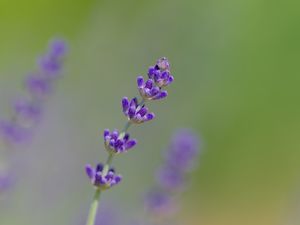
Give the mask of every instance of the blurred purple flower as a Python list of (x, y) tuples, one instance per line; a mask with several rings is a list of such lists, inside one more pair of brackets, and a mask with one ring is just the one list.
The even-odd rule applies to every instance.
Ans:
[(171, 142), (166, 152), (165, 160), (167, 165), (180, 171), (185, 172), (192, 169), (199, 153), (200, 145), (199, 139), (197, 134), (195, 134), (192, 130), (186, 129), (181, 129), (176, 132), (173, 136), (171, 140)]
[(178, 190), (184, 187), (185, 180), (184, 173), (181, 171), (173, 168), (166, 165), (163, 166), (163, 167), (158, 170), (156, 176), (156, 180), (159, 186), (166, 190), (171, 191)]
[(28, 141), (32, 135), (29, 129), (21, 126), (14, 122), (6, 121), (0, 121), (0, 134), (5, 141), (9, 144), (22, 144)]
[(123, 112), (130, 122), (137, 123), (137, 124), (141, 123), (154, 119), (155, 116), (154, 113), (150, 113), (148, 110), (148, 108), (143, 105), (139, 105), (138, 102), (137, 98), (133, 98), (130, 102), (127, 97), (124, 97), (122, 100), (122, 104)]
[(197, 135), (190, 130), (185, 129), (181, 129), (176, 132), (171, 139), (171, 143), (166, 151), (166, 156), (162, 167), (157, 171), (156, 178), (156, 185), (154, 188), (154, 192), (152, 188), (147, 195), (144, 203), (147, 211), (152, 213), (169, 216), (170, 212), (174, 212), (175, 206), (174, 195), (178, 196), (182, 191), (187, 182), (187, 173), (192, 167), (192, 166), (197, 159), (197, 157), (199, 150), (199, 139)]
[(68, 45), (67, 47), (66, 42), (60, 39), (54, 39), (49, 45), (49, 55), (53, 58), (60, 59), (66, 55), (68, 51)]
[(121, 182), (122, 178), (120, 175), (116, 175), (114, 169), (110, 168), (106, 174), (102, 173), (105, 171), (103, 171), (104, 167), (103, 164), (99, 163), (96, 167), (97, 168), (94, 168), (90, 165), (86, 165), (86, 173), (90, 179), (93, 185), (102, 189), (107, 189), (113, 186), (119, 184), (117, 183)]
[(42, 115), (44, 101), (53, 91), (54, 80), (57, 75), (61, 73), (63, 58), (67, 51), (67, 44), (62, 40), (57, 39), (50, 43), (48, 52), (45, 53), (39, 60), (40, 63), (37, 71), (29, 75), (25, 80), (26, 91), (29, 93), (29, 97), (20, 97), (17, 101), (13, 102), (13, 113), (10, 120), (1, 122), (0, 127), (0, 135), (8, 144), (17, 144), (24, 143), (24, 141), (29, 139), (32, 135), (32, 131), (34, 127), (40, 119)]
[(25, 123), (31, 123), (29, 124), (35, 123), (39, 121), (42, 115), (42, 110), (39, 104), (33, 102), (28, 99), (23, 98), (19, 98), (14, 102), (13, 107), (18, 119)]
[(165, 192), (162, 190), (156, 189), (152, 189), (154, 190), (150, 190), (146, 195), (144, 201), (144, 206), (146, 211), (156, 215), (168, 215), (175, 211), (176, 206), (172, 198), (169, 194), (170, 193)]
[(12, 182), (11, 176), (8, 174), (0, 173), (0, 195), (1, 193), (1, 192), (6, 190), (11, 186)]
[(52, 83), (48, 78), (43, 76), (39, 74), (35, 74), (28, 76), (28, 77), (26, 81), (26, 87), (31, 96), (35, 98), (42, 99), (48, 96), (52, 91)]
[(62, 64), (62, 59), (65, 55), (67, 52), (67, 47), (66, 43), (62, 40), (58, 39), (54, 39), (49, 45), (49, 49), (47, 53), (42, 56), (38, 58), (38, 63), (40, 71), (47, 77), (55, 78), (61, 74)]
[(134, 139), (130, 139), (130, 135), (127, 133), (121, 133), (117, 130), (115, 130), (111, 132), (107, 129), (105, 129), (103, 134), (104, 138), (105, 147), (108, 152), (115, 154), (126, 152), (130, 149), (134, 147), (137, 143), (138, 142)]

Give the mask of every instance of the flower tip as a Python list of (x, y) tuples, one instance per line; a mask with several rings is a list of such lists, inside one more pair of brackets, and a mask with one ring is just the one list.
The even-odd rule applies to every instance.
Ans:
[(128, 150), (132, 148), (137, 144), (137, 140), (135, 139), (131, 139), (133, 140), (129, 140), (126, 144), (125, 149)]
[(103, 133), (104, 138), (108, 136), (110, 134), (110, 130), (109, 129), (105, 129)]
[(55, 57), (62, 57), (67, 53), (68, 49), (67, 43), (62, 39), (57, 38), (57, 39), (52, 40), (49, 45), (50, 50), (50, 54)]
[(148, 122), (149, 120), (153, 120), (155, 118), (155, 114), (154, 113), (150, 113), (148, 115), (147, 113), (147, 118)]
[(94, 172), (93, 167), (89, 164), (88, 163), (85, 167), (86, 174), (87, 174), (90, 179), (92, 179), (94, 174)]
[(161, 91), (155, 98), (155, 100), (157, 100), (165, 98), (168, 96), (168, 92), (165, 90), (163, 91)]
[(128, 108), (129, 106), (129, 102), (128, 97), (123, 97), (121, 102), (122, 104), (123, 112), (125, 112)]
[(144, 83), (144, 78), (142, 76), (138, 76), (137, 79), (137, 83), (138, 87), (142, 87)]

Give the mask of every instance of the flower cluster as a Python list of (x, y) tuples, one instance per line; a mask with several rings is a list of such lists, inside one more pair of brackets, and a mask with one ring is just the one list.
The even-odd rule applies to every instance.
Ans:
[(45, 54), (38, 58), (38, 66), (37, 70), (29, 75), (25, 80), (26, 95), (15, 100), (12, 105), (12, 116), (10, 120), (4, 120), (0, 122), (0, 135), (7, 144), (19, 144), (29, 140), (32, 134), (32, 130), (42, 117), (44, 100), (52, 93), (54, 82), (61, 74), (62, 70), (63, 60), (67, 52), (67, 44), (62, 40), (58, 39), (51, 42), (48, 50)]
[(91, 181), (93, 185), (102, 189), (107, 189), (119, 183), (122, 179), (123, 178), (119, 175), (117, 175), (116, 176), (115, 171), (113, 168), (109, 168), (107, 172), (105, 173), (103, 165), (99, 163), (96, 167), (97, 168), (94, 168), (90, 165), (86, 165), (86, 172)]
[(131, 101), (129, 101), (127, 97), (124, 97), (122, 100), (122, 106), (124, 115), (127, 116), (128, 120), (133, 123), (137, 123), (137, 124), (145, 122), (151, 120), (155, 118), (155, 114), (148, 111), (148, 108), (143, 105), (139, 105), (138, 103), (138, 99), (136, 98), (131, 99)]
[(151, 66), (148, 70), (148, 77), (149, 79), (145, 81), (143, 77), (142, 76), (138, 76), (137, 81), (138, 91), (139, 89), (140, 94), (144, 100), (157, 100), (165, 98), (168, 94), (166, 90), (163, 90), (163, 87), (165, 87), (169, 85), (173, 82), (174, 78), (170, 73), (170, 65), (166, 57), (161, 57), (154, 66)]
[(115, 130), (111, 132), (107, 129), (103, 131), (105, 132), (104, 133), (105, 147), (108, 152), (112, 154), (116, 154), (120, 153), (125, 152), (134, 147), (137, 143), (138, 142), (134, 139), (129, 139), (130, 137), (131, 136), (127, 133), (122, 134), (124, 135), (120, 135), (120, 132), (117, 130)]
[(149, 192), (146, 196), (144, 204), (147, 211), (151, 213), (159, 214), (164, 216), (170, 213), (176, 208), (174, 203), (175, 201), (174, 196), (179, 194), (187, 182), (187, 174), (193, 167), (196, 159), (199, 153), (199, 140), (197, 135), (191, 131), (186, 129), (184, 129), (176, 132), (171, 140), (171, 142), (164, 156), (164, 161), (163, 165), (157, 172), (156, 186), (152, 189)]
[[(131, 124), (140, 124), (154, 119), (155, 117), (154, 113), (150, 112), (144, 103), (148, 100), (155, 100), (165, 98), (167, 95), (167, 91), (162, 89), (169, 85), (174, 79), (170, 72), (170, 65), (167, 59), (164, 57), (159, 59), (155, 65), (149, 69), (148, 74), (149, 79), (146, 82), (142, 76), (137, 77), (138, 89), (142, 99), (140, 101), (135, 97), (129, 100), (129, 97), (123, 97), (121, 102), (123, 114), (127, 117), (128, 121), (123, 130), (121, 131), (116, 130), (112, 131), (106, 129), (103, 134), (104, 144), (105, 148), (109, 154), (109, 158), (112, 158), (114, 155), (126, 152), (136, 146), (138, 140), (132, 139), (127, 131)], [(121, 180), (119, 176), (115, 176), (113, 171), (101, 168), (101, 170), (94, 170), (87, 164), (86, 172), (93, 185), (101, 189), (106, 189), (120, 182)], [(109, 160), (104, 167), (108, 168), (110, 163)], [(110, 179), (106, 180), (106, 175), (110, 175)], [(114, 181), (116, 177), (118, 182)]]

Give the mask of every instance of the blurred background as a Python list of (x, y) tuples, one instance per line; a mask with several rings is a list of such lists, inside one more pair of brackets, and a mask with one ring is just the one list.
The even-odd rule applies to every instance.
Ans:
[(137, 94), (135, 79), (138, 74), (146, 75), (148, 66), (153, 65), (158, 57), (167, 56), (170, 60), (175, 81), (169, 88), (169, 95), (166, 100), (150, 103), (149, 107), (158, 115), (155, 121), (131, 128), (132, 136), (139, 140), (139, 146), (129, 154), (116, 158), (115, 165), (124, 178), (124, 183), (103, 195), (103, 201), (116, 205), (123, 215), (128, 218), (141, 214), (141, 196), (154, 182), (153, 176), (156, 167), (162, 162), (161, 151), (165, 148), (175, 128), (190, 127), (198, 132), (202, 140), (202, 154), (196, 171), (192, 173), (189, 187), (182, 197), (180, 213), (176, 216), (179, 224), (202, 225), (300, 225), (300, 141), (299, 72), (300, 30), (299, 1), (238, 0), (186, 1), (175, 0), (153, 1), (41, 0), (16, 1), (0, 0), (0, 115), (2, 119), (9, 115), (10, 101), (22, 92), (22, 83), (25, 76), (36, 68), (36, 57), (45, 51), (48, 41), (54, 37), (62, 37), (69, 42), (70, 51), (65, 63), (64, 77), (57, 83), (55, 93), (46, 104), (45, 118), (38, 128), (32, 144), (13, 153), (18, 163), (15, 169), (18, 179), (12, 189), (0, 195), (0, 225), (7, 225), (78, 225), (86, 215), (93, 195), (93, 190), (83, 170), (85, 164), (104, 160), (106, 154), (102, 145), (102, 132), (104, 128), (122, 128), (125, 119), (121, 112), (120, 101), (123, 96), (133, 97)]

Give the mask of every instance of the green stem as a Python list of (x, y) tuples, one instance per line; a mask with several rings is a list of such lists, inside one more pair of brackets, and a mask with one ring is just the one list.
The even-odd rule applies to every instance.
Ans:
[(103, 176), (105, 176), (108, 172), (113, 159), (113, 157), (114, 155), (110, 153), (108, 157), (105, 165), (104, 166), (102, 174), (103, 172)]
[(94, 196), (93, 201), (91, 205), (87, 221), (86, 225), (93, 225), (95, 224), (95, 220), (96, 216), (99, 203), (101, 191), (98, 187), (97, 189)]

